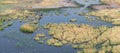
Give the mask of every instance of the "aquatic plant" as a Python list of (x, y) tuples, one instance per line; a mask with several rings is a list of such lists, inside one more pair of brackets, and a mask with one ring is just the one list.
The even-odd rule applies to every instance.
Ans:
[(27, 23), (23, 24), (20, 28), (20, 29), (22, 32), (31, 33), (35, 31), (38, 27), (38, 25), (36, 24), (32, 24)]
[(36, 37), (41, 37), (39, 38), (44, 37), (46, 36), (42, 33), (43, 34), (37, 34)]
[(66, 13), (65, 12), (64, 16), (68, 16), (70, 14)]
[(118, 19), (115, 20), (111, 23), (115, 25), (120, 25), (120, 20)]
[(59, 40), (52, 38), (46, 41), (48, 42), (45, 42), (49, 45), (52, 45), (58, 47), (63, 46), (63, 45)]
[(47, 38), (46, 37), (44, 33), (40, 33), (36, 35), (33, 39), (38, 42), (42, 44), (44, 43)]
[(34, 37), (34, 40), (39, 41), (41, 39), (38, 37)]
[[(63, 23), (59, 24), (47, 24), (45, 28), (48, 29), (53, 32), (52, 34), (50, 33), (52, 38), (50, 39), (48, 39), (47, 43), (48, 45), (52, 45), (54, 46), (59, 45), (58, 42), (60, 42), (60, 46), (62, 46), (68, 44), (72, 44), (72, 47), (76, 49), (84, 49), (77, 52), (80, 53), (80, 52), (87, 53), (93, 53), (100, 52), (98, 53), (102, 52), (104, 53), (105, 52), (111, 52), (113, 48), (111, 48), (120, 44), (120, 41), (118, 40), (119, 38), (119, 34), (118, 32), (120, 31), (120, 27), (118, 26), (113, 27), (111, 28), (106, 26), (102, 26), (95, 28), (91, 26), (87, 25), (82, 24), (84, 25), (72, 24), (66, 24)], [(115, 52), (114, 49), (113, 51)], [(102, 47), (99, 47), (100, 46)]]
[(0, 26), (3, 25), (3, 21), (0, 20)]
[(0, 31), (5, 29), (4, 28), (3, 26), (0, 26)]
[[(50, 35), (53, 35), (52, 36), (52, 37), (61, 41), (65, 44), (66, 42), (69, 43), (81, 43), (85, 41), (87, 41), (91, 39), (96, 37), (99, 33), (96, 31), (98, 30), (96, 30), (92, 27), (88, 25), (82, 25), (68, 24), (56, 24), (58, 25), (54, 24), (49, 24), (47, 25), (49, 30)], [(92, 30), (92, 31), (91, 32), (91, 30)], [(51, 34), (51, 33), (52, 33), (53, 34)], [(81, 36), (81, 34), (82, 34), (82, 35)]]
[(120, 24), (118, 20), (120, 19), (119, 17), (120, 17), (119, 13), (120, 15), (119, 10), (120, 9), (105, 9), (107, 10), (94, 11), (89, 13), (88, 15), (91, 16), (89, 15), (93, 16), (97, 16), (98, 18), (96, 19), (105, 21), (109, 22), (112, 22), (114, 24)]
[(7, 22), (7, 26), (9, 26), (13, 25), (13, 22), (9, 22), (8, 24)]
[(79, 45), (74, 45), (73, 43), (72, 47), (75, 49), (78, 49), (79, 47)]
[(70, 18), (70, 22), (77, 22), (77, 19), (76, 18), (72, 18), (71, 20)]
[[(13, 20), (20, 20), (21, 23), (23, 21), (29, 23), (27, 22), (31, 23), (31, 22), (37, 25), (39, 21), (40, 18), (41, 20), (41, 16), (37, 15), (35, 15), (35, 12), (32, 12), (28, 10), (25, 10), (21, 11), (23, 10), (10, 9), (9, 10), (5, 10), (1, 12), (0, 13), (1, 18), (0, 16), (0, 22), (3, 27), (4, 25), (4, 29), (5, 28), (12, 25), (13, 24)], [(5, 23), (3, 26), (4, 21)], [(33, 19), (33, 17), (34, 17), (34, 18)]]
[(63, 46), (64, 45), (60, 42), (56, 42), (58, 43), (54, 43), (54, 46), (59, 47)]

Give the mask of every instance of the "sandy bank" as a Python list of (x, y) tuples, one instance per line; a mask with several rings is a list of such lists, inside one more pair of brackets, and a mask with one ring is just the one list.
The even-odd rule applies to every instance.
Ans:
[(34, 9), (37, 9), (35, 8), (40, 9), (43, 8), (41, 9), (46, 8), (55, 8), (68, 7), (77, 7), (77, 4), (76, 4), (70, 0), (42, 0), (41, 2), (33, 4), (33, 5), (27, 7)]
[(90, 8), (98, 10), (111, 9), (115, 9), (120, 8), (120, 1), (118, 0), (101, 0), (101, 3), (103, 4), (97, 5), (91, 5)]

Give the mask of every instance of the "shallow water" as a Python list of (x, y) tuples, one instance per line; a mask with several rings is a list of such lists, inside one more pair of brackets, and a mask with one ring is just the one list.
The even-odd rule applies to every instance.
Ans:
[[(15, 20), (13, 25), (9, 27), (2, 31), (0, 31), (0, 53), (76, 53), (77, 51), (78, 50), (74, 49), (69, 45), (67, 45), (60, 47), (49, 46), (45, 44), (41, 44), (33, 40), (33, 38), (36, 34), (41, 33), (46, 33), (44, 34), (48, 35), (47, 32), (47, 30), (44, 30), (42, 27), (38, 29), (38, 30), (33, 33), (29, 34), (25, 33), (23, 33), (20, 31), (19, 30), (20, 26), (25, 22), (20, 22), (17, 20)], [(71, 22), (73, 23), (78, 24), (89, 24), (96, 27), (97, 26), (107, 25), (108, 26), (112, 26), (112, 24), (110, 23), (105, 22), (101, 21), (89, 21), (83, 16), (81, 16), (75, 13), (83, 12), (87, 12), (86, 13), (90, 11), (86, 8), (86, 7), (92, 4), (99, 4), (99, 0), (91, 0), (86, 3), (87, 2), (83, 2), (83, 0), (75, 0), (85, 5), (84, 7), (76, 8), (64, 8), (57, 10), (52, 10), (45, 12), (44, 12), (41, 10), (39, 10), (39, 12), (43, 12), (45, 14), (41, 20), (40, 19), (39, 23), (41, 26), (46, 24), (49, 23), (72, 23), (68, 21), (72, 18), (75, 18), (79, 21), (75, 22)], [(67, 16), (63, 15), (65, 14), (70, 14)], [(58, 15), (56, 15), (56, 13), (61, 13)]]

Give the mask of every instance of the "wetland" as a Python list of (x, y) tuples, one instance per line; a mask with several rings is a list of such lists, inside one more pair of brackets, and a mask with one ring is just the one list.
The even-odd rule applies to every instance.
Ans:
[(113, 1), (111, 0), (0, 0), (0, 53), (120, 53), (119, 48), (120, 50), (120, 42), (119, 40), (120, 36), (119, 31), (120, 33), (120, 7), (119, 9), (120, 1), (118, 0)]

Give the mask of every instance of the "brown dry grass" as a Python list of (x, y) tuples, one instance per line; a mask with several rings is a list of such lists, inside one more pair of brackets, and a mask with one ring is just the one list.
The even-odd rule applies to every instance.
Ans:
[(120, 5), (120, 0), (100, 0), (103, 2), (107, 4), (116, 4)]

